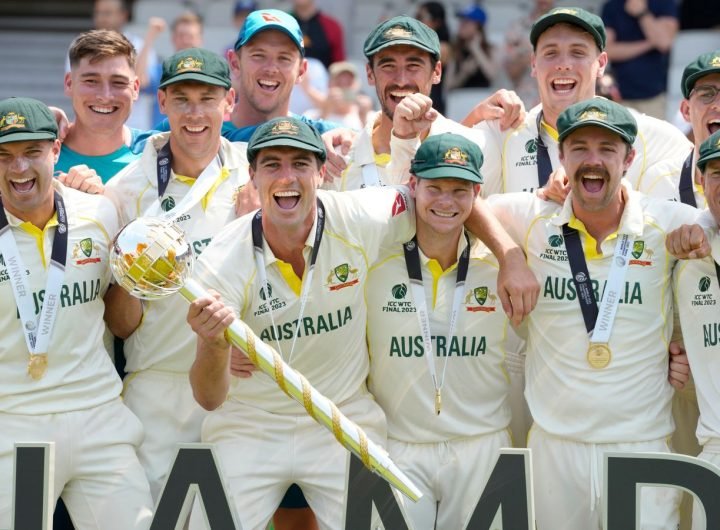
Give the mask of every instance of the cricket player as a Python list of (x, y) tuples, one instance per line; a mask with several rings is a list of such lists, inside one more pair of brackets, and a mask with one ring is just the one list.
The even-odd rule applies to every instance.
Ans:
[[(701, 259), (684, 260), (676, 266), (674, 278), (674, 292), (685, 346), (694, 378), (700, 412), (696, 435), (703, 449), (699, 457), (720, 466), (720, 419), (717, 406), (719, 402), (717, 360), (720, 349), (718, 338), (718, 305), (720, 298), (720, 269), (717, 264), (718, 248), (718, 227), (720, 223), (720, 132), (715, 132), (699, 146), (697, 166), (702, 175), (704, 196), (708, 206), (701, 214), (706, 222), (713, 225), (712, 236), (713, 254)], [(695, 500), (692, 515), (692, 530), (702, 530), (706, 528), (705, 512)], [(671, 250), (676, 245), (669, 242)]]
[[(163, 216), (176, 220), (184, 231), (196, 255), (200, 255), (220, 229), (235, 218), (235, 194), (248, 180), (248, 167), (244, 143), (231, 143), (220, 136), (223, 115), (232, 108), (234, 97), (227, 65), (221, 57), (204, 49), (190, 48), (165, 59), (158, 96), (161, 109), (168, 117), (172, 131), (154, 136), (146, 145), (141, 158), (130, 165), (108, 182), (105, 192), (117, 205), (124, 223), (141, 216)], [(126, 371), (124, 401), (145, 424), (146, 436), (138, 454), (151, 482), (153, 496), (157, 498), (173, 460), (178, 442), (196, 442), (200, 440), (200, 426), (206, 412), (194, 401), (187, 375), (195, 355), (196, 338), (184, 321), (186, 303), (180, 295), (142, 303), (121, 290), (108, 305), (108, 325), (115, 334), (125, 339)]]
[[(652, 199), (633, 191), (623, 175), (634, 161), (637, 124), (628, 109), (600, 97), (571, 105), (558, 116), (559, 153), (572, 189), (563, 205), (548, 203), (526, 193), (493, 196), (494, 211), (516, 240), (523, 242), (529, 264), (541, 285), (541, 296), (528, 321), (526, 380), (526, 398), (535, 421), (527, 444), (533, 451), (537, 524), (539, 530), (601, 528), (603, 454), (607, 451), (668, 451), (667, 440), (674, 428), (671, 412), (672, 388), (668, 382), (668, 344), (672, 330), (671, 272), (676, 260), (663, 247), (666, 232), (697, 217), (697, 209), (675, 202)], [(641, 529), (677, 529), (680, 490), (644, 487), (642, 491)]]
[(61, 175), (61, 179), (69, 180), (68, 185), (73, 186), (72, 179), (78, 170), (86, 168), (94, 170), (105, 183), (128, 164), (141, 156), (136, 143), (142, 131), (125, 126), (139, 92), (139, 81), (135, 73), (136, 53), (130, 41), (120, 33), (110, 30), (92, 30), (80, 34), (69, 47), (70, 71), (65, 74), (64, 92), (72, 101), (75, 120), (63, 142), (56, 170), (68, 175)]
[(68, 189), (52, 177), (60, 148), (55, 120), (47, 106), (32, 98), (11, 98), (0, 101), (0, 255), (0, 290), (3, 370), (1, 378), (0, 419), (3, 424), (0, 455), (0, 528), (11, 528), (14, 444), (23, 440), (55, 443), (54, 501), (62, 497), (78, 530), (105, 529), (113, 530), (146, 529), (150, 526), (153, 505), (147, 480), (135, 452), (143, 437), (142, 425), (120, 398), (121, 384), (103, 343), (103, 299), (110, 281), (109, 254), (110, 237), (118, 230), (117, 212), (108, 199)]
[[(283, 396), (275, 383), (266, 378), (232, 379), (229, 370), (230, 349), (222, 332), (236, 314), (264, 340), (275, 347), (285, 359), (375, 440), (385, 441), (385, 416), (366, 388), (368, 360), (365, 338), (366, 308), (362, 298), (368, 269), (382, 247), (394, 247), (411, 238), (415, 230), (412, 202), (402, 189), (378, 188), (340, 194), (315, 191), (324, 171), (325, 149), (318, 132), (302, 121), (279, 117), (258, 128), (247, 147), (251, 177), (263, 204), (260, 213), (241, 218), (224, 229), (202, 255), (197, 266), (197, 280), (218, 292), (221, 299), (203, 298), (191, 303), (187, 320), (199, 336), (196, 360), (190, 372), (195, 399), (212, 412), (203, 424), (203, 440), (215, 444), (244, 528), (263, 529), (292, 481), (301, 487), (322, 528), (335, 529), (341, 526), (343, 489), (347, 452), (296, 403)], [(526, 309), (532, 306), (532, 293), (520, 301)], [(488, 235), (483, 228), (473, 225), (471, 230)], [(257, 473), (258, 461), (262, 461), (262, 474)]]
[[(365, 127), (354, 140), (348, 156), (348, 165), (339, 178), (323, 186), (329, 189), (343, 191), (381, 184), (398, 184), (400, 173), (394, 170), (391, 156), (394, 137), (400, 133), (402, 139), (417, 138), (424, 139), (429, 135), (452, 132), (468, 137), (480, 146), (484, 145), (483, 134), (444, 117), (432, 108), (432, 101), (429, 96), (432, 87), (440, 82), (442, 71), (440, 56), (440, 43), (436, 32), (417, 19), (407, 16), (397, 16), (378, 25), (365, 40), (364, 53), (368, 61), (366, 67), (369, 84), (375, 87), (381, 110), (369, 116)], [(496, 117), (493, 113), (500, 110), (502, 118), (499, 126), (514, 127), (520, 124), (524, 115), (524, 109), (519, 99), (513, 92), (500, 91), (481, 104), (483, 117)], [(404, 98), (408, 99), (400, 111), (403, 118), (414, 113), (432, 117), (432, 124), (420, 132), (406, 126), (403, 130), (394, 129), (394, 115)]]
[[(523, 125), (514, 130), (503, 132), (491, 122), (484, 122), (477, 126), (489, 136), (484, 151), (489, 159), (491, 153), (500, 155), (499, 173), (491, 173), (492, 165), (484, 173), (484, 193), (530, 191), (545, 186), (552, 173), (560, 167), (557, 120), (561, 112), (574, 103), (595, 97), (596, 79), (603, 75), (607, 65), (606, 34), (603, 22), (598, 16), (576, 7), (556, 7), (537, 19), (531, 30), (530, 39), (533, 48), (532, 71), (538, 82), (541, 104), (529, 111)], [(691, 144), (675, 127), (664, 121), (631, 111), (638, 125), (638, 133), (633, 146), (636, 154), (626, 176), (632, 188), (655, 196), (668, 197), (662, 193), (653, 193), (653, 188), (660, 185), (659, 180), (670, 178), (661, 167), (654, 167), (662, 161), (677, 156), (686, 156)], [(468, 125), (478, 122), (472, 113), (462, 122)], [(678, 182), (670, 182), (670, 189), (676, 189)]]
[(389, 454), (421, 490), (423, 497), (416, 503), (404, 502), (411, 529), (463, 529), (494, 467), (499, 448), (512, 446), (508, 428), (510, 420), (509, 381), (504, 366), (504, 342), (508, 320), (499, 306), (495, 288), (498, 268), (494, 255), (478, 240), (464, 231), (463, 225), (480, 190), (483, 156), (479, 147), (467, 138), (451, 133), (429, 136), (416, 152), (409, 186), (416, 208), (416, 237), (384, 253), (370, 270), (365, 290), (368, 309), (367, 341), (371, 360), (368, 387), (387, 416)]

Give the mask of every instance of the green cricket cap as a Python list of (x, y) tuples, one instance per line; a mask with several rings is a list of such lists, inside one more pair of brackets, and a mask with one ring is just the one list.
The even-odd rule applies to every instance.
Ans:
[(688, 99), (693, 88), (697, 80), (707, 75), (715, 73), (720, 73), (720, 49), (714, 51), (705, 53), (699, 56), (684, 69), (681, 81), (681, 90), (685, 99)]
[(394, 17), (378, 25), (368, 36), (364, 44), (364, 54), (368, 59), (384, 48), (397, 45), (409, 45), (430, 53), (436, 61), (440, 59), (440, 44), (437, 32), (415, 18), (403, 15)]
[(484, 183), (480, 170), (484, 160), (482, 152), (478, 145), (465, 137), (454, 133), (444, 133), (442, 134), (429, 136), (419, 147), (411, 164), (411, 173), (420, 178), (432, 179), (445, 178), (456, 178), (479, 184)]
[(42, 102), (35, 99), (23, 97), (12, 97), (0, 101), (0, 143), (40, 140), (56, 140), (58, 133), (56, 119), (48, 107)]
[(261, 149), (272, 147), (291, 147), (309, 151), (317, 155), (323, 163), (326, 159), (327, 155), (324, 143), (318, 131), (311, 125), (299, 119), (291, 117), (279, 117), (271, 120), (259, 126), (252, 135), (248, 143), (247, 152), (248, 162), (253, 163)]
[(560, 23), (565, 23), (579, 27), (591, 35), (600, 50), (604, 50), (606, 45), (606, 35), (604, 23), (600, 17), (581, 8), (577, 7), (558, 7), (552, 9), (548, 12), (537, 19), (532, 26), (530, 34), (530, 40), (534, 50), (541, 34), (550, 27)]
[(206, 84), (223, 87), (229, 89), (231, 85), (229, 68), (227, 62), (217, 54), (201, 48), (190, 48), (181, 51), (166, 59), (163, 63), (161, 81), (159, 87), (163, 88), (172, 84), (189, 81), (194, 81)]
[(637, 123), (631, 113), (622, 105), (601, 97), (597, 97), (573, 104), (563, 111), (557, 119), (557, 128), (559, 135), (559, 143), (574, 131), (582, 127), (593, 126), (604, 128), (618, 135), (631, 146), (637, 137)]
[(720, 131), (717, 131), (709, 137), (700, 145), (699, 152), (699, 157), (697, 162), (697, 166), (701, 172), (704, 172), (708, 162), (716, 159), (720, 159)]

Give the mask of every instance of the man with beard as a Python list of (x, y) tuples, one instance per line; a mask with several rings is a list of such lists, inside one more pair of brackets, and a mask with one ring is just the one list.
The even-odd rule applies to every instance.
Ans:
[[(429, 97), (432, 86), (439, 83), (442, 73), (442, 65), (440, 61), (440, 43), (436, 32), (416, 19), (406, 16), (397, 16), (378, 25), (365, 40), (364, 53), (368, 61), (366, 68), (369, 84), (375, 87), (382, 110), (373, 116), (369, 114), (366, 126), (354, 140), (349, 155), (348, 165), (340, 177), (324, 187), (341, 191), (381, 184), (397, 183), (397, 173), (393, 168), (394, 151), (391, 147), (397, 133), (415, 139), (418, 135), (415, 124), (409, 124), (402, 132), (392, 126), (396, 110), (404, 99), (408, 99), (403, 106), (399, 118), (423, 116), (433, 123), (420, 133), (421, 140), (429, 135), (451, 132), (465, 136), (482, 147), (484, 143), (483, 135), (439, 115), (432, 107), (432, 101)], [(507, 127), (517, 126), (522, 118), (522, 104), (513, 92), (501, 91), (493, 97), (502, 102), (506, 110), (496, 115), (488, 106), (488, 99), (482, 104), (484, 109), (481, 113), (484, 119), (502, 117), (501, 124)]]
[[(541, 284), (541, 295), (528, 320), (526, 398), (535, 421), (527, 443), (533, 451), (537, 525), (539, 530), (572, 530), (602, 527), (603, 454), (608, 451), (668, 451), (667, 440), (674, 428), (671, 412), (672, 388), (668, 382), (668, 344), (672, 330), (671, 274), (675, 259), (664, 249), (665, 232), (696, 219), (698, 210), (675, 202), (650, 198), (634, 191), (622, 176), (634, 162), (637, 125), (633, 116), (626, 108), (599, 97), (568, 106), (557, 118), (559, 155), (570, 183), (571, 191), (563, 205), (543, 201), (529, 193), (496, 195), (490, 201), (497, 216), (528, 255), (528, 263)], [(678, 522), (679, 489), (646, 487), (641, 490), (641, 528), (676, 530)]]

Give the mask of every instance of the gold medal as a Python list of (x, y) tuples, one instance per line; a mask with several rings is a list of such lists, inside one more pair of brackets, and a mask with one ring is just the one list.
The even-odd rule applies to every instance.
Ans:
[(438, 388), (435, 393), (435, 410), (437, 415), (439, 415), (441, 410), (442, 403), (441, 394), (441, 390)]
[(587, 359), (590, 366), (596, 369), (601, 369), (607, 367), (611, 360), (611, 351), (607, 343), (590, 343), (587, 353)]
[(47, 354), (30, 354), (27, 371), (33, 380), (38, 380), (42, 378), (45, 374), (47, 369), (48, 361)]

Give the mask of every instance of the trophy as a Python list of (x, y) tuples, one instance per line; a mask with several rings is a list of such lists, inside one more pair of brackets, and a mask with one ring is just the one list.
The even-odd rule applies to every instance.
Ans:
[[(110, 259), (112, 272), (117, 282), (133, 296), (148, 300), (158, 299), (178, 292), (190, 302), (209, 293), (199, 284), (190, 278), (194, 261), (192, 249), (185, 239), (184, 232), (171, 220), (147, 217), (136, 219), (125, 226), (113, 240)], [(339, 443), (358, 456), (366, 467), (379, 475), (413, 501), (417, 501), (422, 494), (409, 478), (397, 468), (385, 451), (369, 439), (361, 428), (342, 414), (333, 402), (314, 389), (303, 375), (289, 366), (273, 348), (260, 340), (246, 324), (236, 318), (226, 331), (226, 336), (233, 345), (245, 352), (256, 366), (275, 381), (286, 394), (304, 407), (309, 415), (332, 432)]]

